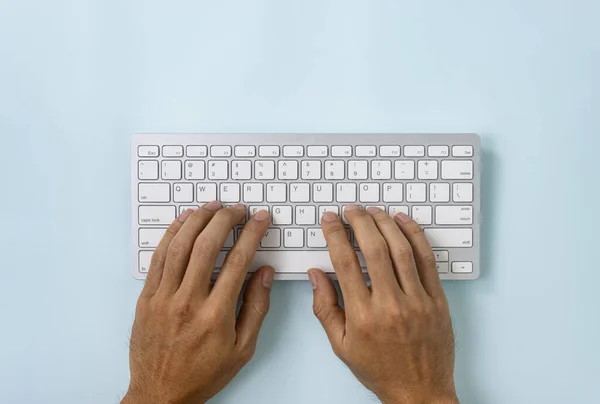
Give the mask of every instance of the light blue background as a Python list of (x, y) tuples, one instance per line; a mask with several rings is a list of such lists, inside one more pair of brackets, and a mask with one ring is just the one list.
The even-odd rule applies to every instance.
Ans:
[[(484, 140), (483, 276), (476, 282), (444, 283), (452, 309), (458, 343), (456, 373), (458, 391), (463, 403), (590, 403), (599, 401), (600, 352), (598, 238), (598, 164), (599, 142), (600, 2), (559, 0), (303, 1), (0, 0), (0, 166), (1, 170), (0, 301), (0, 403), (116, 403), (128, 386), (128, 339), (135, 301), (142, 284), (130, 277), (129, 144), (133, 132), (478, 132)], [(369, 403), (375, 401), (331, 353), (326, 337), (311, 312), (312, 293), (308, 282), (275, 282), (271, 307), (254, 360), (213, 402), (218, 403)]]

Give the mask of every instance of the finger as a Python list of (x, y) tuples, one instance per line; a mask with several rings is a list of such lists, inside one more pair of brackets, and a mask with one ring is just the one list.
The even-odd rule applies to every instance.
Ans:
[(372, 216), (355, 205), (347, 205), (345, 211), (345, 216), (349, 223), (352, 227), (359, 246), (367, 264), (367, 268), (373, 289), (394, 293), (399, 293), (401, 290), (395, 276), (388, 246), (384, 238), (374, 222)]
[(260, 267), (253, 275), (249, 281), (243, 297), (243, 303), (241, 307), (236, 326), (237, 334), (237, 339), (236, 344), (242, 351), (249, 350), (253, 351), (258, 338), (260, 328), (268, 312), (270, 304), (270, 291), (275, 272), (272, 267)]
[(326, 212), (322, 217), (321, 224), (324, 236), (327, 242), (330, 258), (341, 288), (344, 297), (347, 304), (351, 304), (361, 302), (366, 302), (370, 297), (357, 255), (350, 243), (347, 234), (346, 229), (337, 215), (332, 212)]
[(346, 324), (346, 318), (345, 313), (338, 304), (338, 296), (331, 280), (320, 269), (308, 269), (308, 276), (313, 288), (313, 310), (315, 315), (320, 322), (324, 329), (335, 353), (339, 355), (342, 347), (345, 334)]
[(443, 290), (437, 270), (435, 257), (431, 247), (421, 227), (412, 219), (407, 215), (403, 213), (399, 213), (393, 218), (411, 245), (419, 277), (422, 284), (427, 293), (433, 297), (441, 297), (445, 296)]
[(169, 295), (175, 292), (181, 283), (189, 262), (191, 252), (195, 241), (197, 237), (210, 221), (218, 210), (222, 207), (218, 201), (212, 201), (193, 211), (189, 216), (176, 235), (172, 238), (166, 252), (166, 257), (164, 265), (163, 281), (161, 282), (160, 293), (168, 293)]
[(407, 294), (425, 293), (419, 278), (413, 256), (412, 247), (392, 217), (384, 211), (376, 207), (370, 207), (366, 209), (372, 216), (375, 223), (388, 245), (395, 273), (401, 288)]
[(152, 255), (150, 267), (146, 279), (141, 295), (154, 295), (158, 289), (162, 279), (167, 253), (168, 247), (185, 222), (194, 211), (191, 209), (187, 209), (173, 221), (165, 233)]
[(216, 212), (211, 220), (196, 238), (191, 253), (189, 261), (178, 293), (188, 296), (193, 296), (203, 299), (207, 297), (209, 293), (210, 283), (211, 278), (216, 262), (217, 257), (223, 246), (233, 227), (240, 222), (245, 215), (246, 211), (246, 207), (242, 204), (237, 204), (220, 210)]
[(254, 215), (246, 224), (240, 234), (239, 238), (227, 255), (212, 292), (209, 298), (217, 300), (219, 305), (224, 305), (229, 310), (235, 310), (238, 297), (248, 272), (248, 267), (252, 262), (255, 254), (260, 242), (269, 226), (270, 218), (268, 212), (261, 210)]

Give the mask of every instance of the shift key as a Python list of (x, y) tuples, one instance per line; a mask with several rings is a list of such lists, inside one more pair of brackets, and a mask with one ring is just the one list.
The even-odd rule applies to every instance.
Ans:
[(447, 248), (468, 248), (473, 246), (473, 230), (470, 228), (458, 228), (454, 229), (450, 228), (428, 228), (424, 230), (425, 235), (429, 242), (432, 248), (438, 248), (442, 247)]
[(146, 248), (156, 248), (166, 231), (166, 228), (140, 228), (138, 234), (138, 243), (139, 247)]

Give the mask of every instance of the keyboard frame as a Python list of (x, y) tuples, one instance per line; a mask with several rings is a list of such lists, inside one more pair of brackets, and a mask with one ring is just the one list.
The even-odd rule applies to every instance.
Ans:
[[(418, 133), (272, 133), (203, 133), (192, 134), (184, 133), (177, 134), (167, 133), (137, 133), (131, 137), (131, 189), (132, 271), (135, 279), (146, 279), (146, 274), (138, 271), (138, 229), (142, 226), (138, 224), (138, 183), (144, 181), (138, 179), (138, 159), (138, 146), (149, 145), (159, 145), (160, 154), (157, 158), (146, 158), (154, 160), (162, 161), (162, 146), (171, 145), (183, 145), (183, 156), (179, 158), (182, 162), (188, 159), (198, 159), (193, 157), (186, 157), (186, 145), (206, 145), (208, 149), (207, 159), (210, 159), (210, 147), (214, 145), (232, 145), (232, 157), (226, 159), (236, 159), (233, 145), (255, 145), (258, 159), (258, 145), (280, 145), (280, 157), (264, 157), (276, 161), (283, 158), (283, 145), (303, 145), (305, 150), (305, 156), (294, 159), (300, 160), (363, 159), (370, 160), (374, 157), (356, 157), (354, 153), (352, 157), (331, 157), (331, 145), (350, 145), (354, 147), (360, 145), (377, 146), (377, 155), (374, 159), (389, 159), (393, 161), (396, 157), (379, 157), (379, 145), (399, 145), (403, 147), (399, 159), (409, 159), (417, 161), (423, 159), (440, 161), (446, 159), (469, 159), (473, 161), (473, 179), (469, 181), (463, 180), (442, 180), (440, 175), (437, 180), (419, 180), (415, 169), (415, 180), (394, 180), (393, 175), (391, 180), (353, 180), (357, 183), (364, 182), (422, 182), (427, 184), (427, 195), (429, 195), (429, 182), (449, 182), (452, 195), (452, 182), (471, 182), (473, 186), (473, 225), (473, 246), (466, 248), (438, 248), (434, 250), (448, 250), (451, 258), (448, 273), (439, 273), (440, 280), (474, 280), (480, 276), (480, 244), (481, 150), (480, 137), (473, 133), (438, 133), (434, 134)], [(329, 155), (325, 157), (307, 157), (306, 152), (308, 145), (329, 145)], [(449, 157), (428, 157), (426, 148), (431, 145), (449, 145)], [(473, 263), (473, 273), (452, 273), (451, 261), (469, 261)], [(425, 145), (425, 157), (404, 157), (404, 147), (410, 145)], [(473, 146), (473, 157), (452, 158), (452, 146)], [(276, 273), (275, 279), (286, 280), (308, 280), (306, 273), (295, 273)], [(396, 204), (408, 206), (410, 211), (412, 205), (431, 205), (434, 211), (437, 204), (446, 205), (455, 203), (438, 203), (430, 202), (428, 197), (425, 203), (410, 203), (405, 200)], [(299, 178), (297, 181), (311, 183), (328, 181), (323, 178), (319, 180), (303, 180)], [(160, 179), (153, 182), (167, 182), (171, 184), (187, 180), (164, 180)], [(336, 279), (335, 274), (327, 273), (332, 279)], [(275, 179), (262, 182), (279, 182)], [(229, 178), (226, 182), (237, 182)], [(202, 205), (192, 201), (191, 205)], [(274, 205), (263, 201), (263, 205)], [(381, 202), (370, 205), (388, 204)], [(302, 251), (308, 255), (312, 251)], [(346, 183), (353, 181), (345, 178)], [(333, 201), (332, 205), (339, 204)], [(200, 182), (193, 180), (189, 182)]]

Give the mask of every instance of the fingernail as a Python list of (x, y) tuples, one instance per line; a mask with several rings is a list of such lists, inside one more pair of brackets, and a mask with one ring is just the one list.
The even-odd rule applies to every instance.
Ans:
[(337, 215), (335, 213), (331, 212), (325, 212), (322, 217), (322, 220), (326, 222), (331, 222), (337, 219)]
[(180, 216), (179, 214), (178, 220), (183, 223), (184, 222), (185, 222), (188, 217), (195, 211), (191, 209), (186, 209)]
[(401, 212), (396, 214), (396, 218), (397, 218), (402, 222), (407, 222), (411, 220), (411, 218), (407, 215), (404, 213)]
[(264, 270), (262, 274), (261, 275), (261, 282), (264, 287), (270, 289), (271, 287), (272, 282), (274, 278), (274, 271), (273, 267), (268, 269)]
[(262, 221), (266, 220), (269, 216), (268, 212), (264, 210), (261, 210), (254, 214), (253, 218), (258, 221)]
[(346, 205), (345, 210), (346, 211), (351, 211), (359, 209), (359, 206), (358, 206), (354, 204), (348, 204), (350, 205)]
[(244, 204), (238, 203), (239, 204), (232, 205), (232, 209), (233, 208), (240, 211), (246, 211), (246, 206)]
[(221, 208), (221, 203), (215, 200), (208, 203), (203, 206), (206, 209), (210, 211), (215, 211)]
[(317, 288), (317, 278), (313, 271), (308, 271), (308, 274), (309, 280), (312, 286), (313, 290), (316, 290)]
[(375, 207), (369, 207), (365, 210), (367, 210), (367, 212), (373, 215), (376, 214), (381, 211), (379, 208)]

